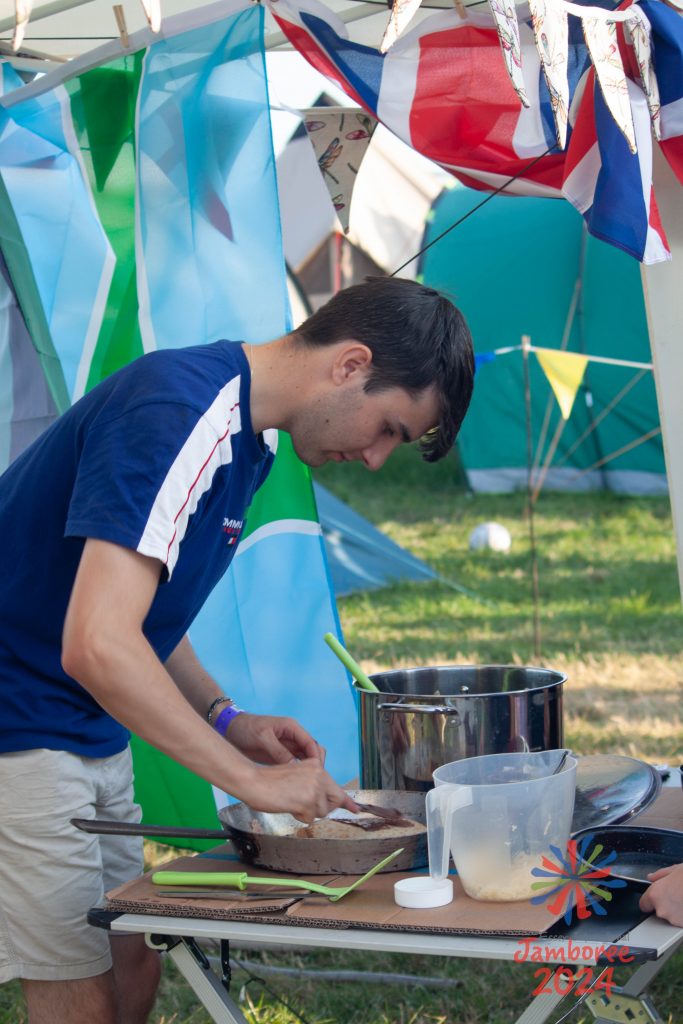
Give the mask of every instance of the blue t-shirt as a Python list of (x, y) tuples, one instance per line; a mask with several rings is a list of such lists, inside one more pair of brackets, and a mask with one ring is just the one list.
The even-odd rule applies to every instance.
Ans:
[(245, 511), (271, 468), (277, 443), (276, 430), (257, 438), (250, 423), (250, 368), (239, 343), (222, 342), (179, 350), (167, 350), (147, 354), (102, 382), (64, 414), (0, 476), (0, 752), (47, 747), (93, 757), (108, 756), (125, 748), (129, 732), (111, 717), (61, 668), (61, 638), (66, 611), (85, 539), (92, 538), (113, 542), (160, 560), (166, 568), (144, 625), (144, 633), (162, 662), (172, 653), (233, 557), (244, 525)]

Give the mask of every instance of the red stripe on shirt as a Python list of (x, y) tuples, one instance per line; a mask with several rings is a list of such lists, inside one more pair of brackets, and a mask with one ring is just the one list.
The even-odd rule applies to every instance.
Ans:
[[(174, 519), (174, 524), (176, 524), (180, 516), (186, 507), (190, 499), (191, 495), (199, 480), (204, 470), (210, 461), (217, 448), (230, 433), (231, 423), (230, 418), (225, 432), (216, 442), (189, 488), (185, 499)], [(177, 527), (173, 533), (168, 545), (166, 559), (166, 564), (168, 563), (168, 559), (171, 548), (177, 534)], [(239, 406), (240, 402), (234, 404), (229, 411), (230, 416)]]

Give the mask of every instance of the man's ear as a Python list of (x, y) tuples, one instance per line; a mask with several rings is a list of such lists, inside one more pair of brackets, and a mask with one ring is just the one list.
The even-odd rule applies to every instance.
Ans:
[(343, 384), (359, 372), (363, 373), (369, 370), (372, 360), (372, 353), (368, 346), (358, 342), (350, 341), (342, 344), (337, 348), (332, 367), (332, 375), (335, 384)]

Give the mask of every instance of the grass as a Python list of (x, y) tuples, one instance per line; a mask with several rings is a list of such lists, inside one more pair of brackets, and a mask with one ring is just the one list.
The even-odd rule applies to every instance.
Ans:
[[(369, 474), (358, 465), (328, 466), (316, 478), (428, 564), (443, 578), (473, 590), (481, 600), (460, 593), (446, 582), (397, 584), (377, 592), (341, 599), (339, 609), (347, 645), (366, 670), (453, 662), (542, 664), (566, 672), (565, 727), (567, 744), (581, 754), (608, 752), (679, 764), (683, 747), (683, 719), (680, 708), (683, 673), (683, 619), (669, 506), (666, 499), (634, 499), (607, 495), (541, 495), (535, 512), (540, 576), (541, 656), (534, 658), (528, 533), (524, 495), (470, 496), (462, 489), (455, 461), (425, 466), (412, 449), (397, 452), (380, 474)], [(243, 990), (245, 1014), (256, 1024), (288, 1024), (298, 1019), (277, 1000), (282, 998), (310, 1024), (503, 1024), (515, 1020), (531, 997), (533, 966), (347, 951), (248, 951), (244, 955), (261, 966), (283, 965), (314, 970), (357, 970), (434, 976), (461, 980), (459, 987), (444, 989), (385, 983), (344, 983), (264, 978), (268, 988), (236, 969), (234, 992)], [(152, 1024), (209, 1024), (210, 1018), (168, 963)], [(648, 991), (665, 1022), (683, 1022), (683, 954), (676, 955)], [(507, 555), (469, 551), (468, 538), (475, 525), (490, 520), (501, 522), (512, 534), (512, 549)], [(0, 1024), (26, 1024), (17, 984), (0, 987)], [(147, 855), (153, 863), (170, 851), (148, 844)], [(579, 1009), (572, 1021), (587, 1021)]]

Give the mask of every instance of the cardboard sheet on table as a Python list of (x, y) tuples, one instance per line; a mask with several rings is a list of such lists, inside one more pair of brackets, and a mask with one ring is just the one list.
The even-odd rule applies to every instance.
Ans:
[[(252, 920), (302, 926), (349, 927), (456, 934), (532, 935), (544, 932), (558, 919), (558, 915), (551, 915), (545, 905), (535, 906), (528, 902), (506, 903), (485, 903), (467, 898), (458, 880), (454, 878), (455, 900), (446, 907), (423, 911), (402, 909), (394, 903), (393, 885), (399, 878), (408, 877), (407, 873), (390, 873), (374, 876), (359, 889), (335, 903), (319, 898), (309, 898), (293, 888), (291, 898), (254, 903), (237, 900), (202, 898), (183, 899), (164, 896), (163, 889), (152, 884), (151, 872), (107, 893), (107, 909), (120, 912), (157, 914), (163, 916), (196, 917), (227, 920)], [(245, 871), (274, 879), (274, 887), (278, 889), (277, 874), (229, 860), (185, 856), (166, 864), (163, 868), (178, 871)], [(357, 876), (309, 876), (309, 880), (331, 885), (348, 885)]]
[(466, 895), (457, 877), (453, 877), (454, 901), (443, 907), (422, 910), (402, 908), (396, 905), (393, 896), (393, 884), (400, 879), (410, 877), (410, 873), (392, 873), (374, 876), (358, 890), (336, 903), (302, 900), (291, 906), (286, 913), (286, 923), (327, 927), (349, 927), (404, 931), (422, 931), (434, 934), (515, 936), (544, 934), (562, 915), (551, 914), (545, 904), (535, 905), (528, 901), (508, 902), (485, 902), (472, 899)]

